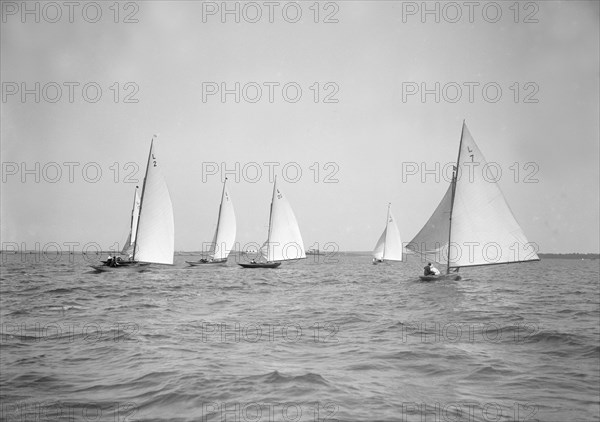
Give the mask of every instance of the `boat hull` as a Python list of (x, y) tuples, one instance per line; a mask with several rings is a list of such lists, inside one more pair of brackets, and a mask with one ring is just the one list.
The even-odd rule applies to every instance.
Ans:
[(204, 260), (200, 259), (202, 260), (196, 261), (186, 261), (187, 264), (194, 267), (198, 266), (207, 265), (224, 265), (227, 263), (227, 259), (214, 261)]
[(91, 265), (90, 267), (99, 272), (124, 272), (122, 271), (131, 272), (139, 272), (146, 271), (149, 267), (150, 263), (127, 262), (126, 264), (121, 264), (115, 267), (104, 264), (100, 265)]
[(461, 280), (461, 276), (457, 274), (439, 274), (441, 275), (437, 275), (419, 276), (419, 277), (421, 281), (429, 281), (427, 282), (442, 280), (452, 280), (456, 281)]
[(280, 266), (282, 264), (279, 262), (272, 262), (268, 263), (238, 263), (241, 267), (246, 268), (276, 268)]

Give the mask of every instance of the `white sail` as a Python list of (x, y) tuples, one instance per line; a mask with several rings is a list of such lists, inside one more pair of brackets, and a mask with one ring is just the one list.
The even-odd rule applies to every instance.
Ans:
[(227, 178), (224, 184), (218, 218), (217, 225), (209, 253), (210, 258), (217, 260), (226, 259), (234, 245), (236, 234), (236, 222), (234, 210), (230, 195), (226, 187)]
[(386, 226), (376, 245), (373, 254), (374, 257), (379, 260), (393, 260), (402, 261), (402, 244), (398, 228), (392, 213), (390, 204), (388, 207), (388, 213)]
[(267, 261), (279, 261), (303, 258), (306, 257), (303, 243), (298, 224), (292, 209), (289, 203), (281, 191), (277, 186), (277, 181), (275, 178), (271, 208), (269, 228), (269, 233), (266, 248), (266, 255)]
[(377, 242), (375, 247), (373, 251), (373, 257), (378, 260), (382, 260), (383, 259), (385, 243), (386, 238), (387, 226), (386, 226)]
[(394, 217), (391, 211), (391, 204), (389, 208), (387, 227), (386, 225), (386, 238), (384, 251), (383, 258), (385, 260), (391, 260), (402, 261), (402, 244), (398, 228)]
[(452, 183), (445, 194), (438, 206), (427, 222), (420, 231), (411, 241), (406, 247), (411, 250), (421, 255), (428, 261), (434, 261), (443, 264), (447, 264), (447, 248), (449, 239), (450, 219), (450, 210), (452, 203)]
[(433, 261), (446, 264), (451, 268), (531, 261), (539, 260), (534, 248), (527, 240), (521, 228), (514, 217), (495, 179), (491, 173), (486, 161), (465, 124), (463, 124), (457, 167), (458, 171), (455, 180), (453, 194), (451, 185), (433, 214), (425, 225), (407, 247)]
[(452, 213), (451, 228), (450, 267), (458, 267), (539, 260), (538, 256), (527, 240), (508, 205), (493, 175), (489, 173), (487, 163), (464, 122), (463, 127), (458, 166), (460, 178), (457, 176)]
[(124, 245), (124, 247), (121, 253), (124, 254), (133, 254), (135, 244), (139, 214), (139, 210), (141, 201), (137, 186), (134, 195), (134, 201), (131, 216), (130, 231), (127, 239)]
[(156, 151), (155, 139), (152, 140), (142, 192), (138, 226), (134, 252), (134, 257), (137, 261), (165, 264), (172, 264), (174, 252), (174, 222), (172, 204), (166, 182), (161, 171), (162, 162)]

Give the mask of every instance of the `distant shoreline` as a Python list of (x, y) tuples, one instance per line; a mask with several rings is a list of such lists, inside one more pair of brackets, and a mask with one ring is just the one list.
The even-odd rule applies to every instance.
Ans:
[(600, 259), (600, 254), (588, 253), (549, 253), (538, 253), (538, 256), (543, 259), (545, 258), (548, 259)]
[[(538, 256), (542, 259), (587, 259), (591, 260), (600, 259), (600, 254), (596, 253), (538, 253)], [(69, 254), (69, 251), (46, 251), (46, 252), (31, 250), (18, 251), (10, 250), (0, 250), (0, 254), (34, 254), (38, 253), (53, 254), (58, 254), (62, 253)], [(195, 255), (202, 254), (202, 251), (175, 251), (175, 255)], [(86, 254), (89, 255), (99, 255), (114, 254), (114, 251), (91, 251)], [(368, 254), (371, 254), (371, 251), (337, 251), (334, 253)], [(327, 255), (327, 251), (321, 251), (320, 255)], [(237, 251), (232, 251), (233, 254), (240, 254), (243, 252)], [(83, 254), (79, 251), (76, 251), (70, 254)]]

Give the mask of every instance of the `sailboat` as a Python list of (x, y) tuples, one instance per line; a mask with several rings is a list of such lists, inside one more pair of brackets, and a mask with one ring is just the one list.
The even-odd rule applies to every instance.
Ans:
[(397, 225), (391, 211), (391, 202), (388, 206), (387, 220), (386, 225), (373, 251), (373, 264), (386, 261), (402, 261), (402, 243)]
[(168, 189), (161, 168), (155, 146), (156, 134), (151, 143), (144, 181), (138, 207), (135, 199), (133, 209), (130, 235), (127, 250), (131, 249), (131, 258), (127, 261), (114, 259), (110, 262), (104, 260), (103, 265), (91, 266), (98, 271), (109, 271), (127, 268), (139, 271), (144, 270), (150, 263), (165, 264), (173, 264), (174, 248), (174, 222), (172, 205)]
[(434, 212), (424, 226), (406, 247), (427, 259), (447, 266), (446, 274), (420, 276), (421, 281), (431, 281), (441, 279), (460, 280), (459, 268), (467, 267), (527, 262), (540, 260), (532, 244), (528, 242), (523, 231), (517, 222), (496, 181), (485, 172), (488, 167), (485, 159), (463, 120), (457, 164), (453, 172), (451, 184)]
[[(141, 200), (139, 193), (139, 188), (137, 185), (134, 194), (133, 206), (131, 211), (130, 230), (128, 236), (123, 248), (120, 253), (120, 254), (128, 257), (127, 260), (122, 260), (118, 261), (119, 265), (131, 265), (136, 263), (128, 258), (132, 258), (135, 244), (137, 229), (137, 225), (139, 217), (139, 212)], [(113, 263), (107, 260), (102, 262), (105, 266), (109, 266)]]
[(192, 266), (198, 266), (204, 264), (221, 264), (226, 263), (229, 254), (234, 244), (236, 235), (236, 222), (234, 210), (230, 195), (226, 187), (227, 178), (225, 178), (222, 193), (217, 222), (217, 226), (208, 252), (208, 258), (203, 258), (198, 261), (185, 261)]
[(266, 241), (261, 248), (260, 252), (261, 256), (265, 261), (252, 262), (248, 263), (237, 263), (244, 268), (275, 268), (281, 265), (281, 261), (306, 258), (304, 247), (298, 224), (290, 204), (277, 185), (277, 178), (275, 177), (270, 211), (268, 235)]

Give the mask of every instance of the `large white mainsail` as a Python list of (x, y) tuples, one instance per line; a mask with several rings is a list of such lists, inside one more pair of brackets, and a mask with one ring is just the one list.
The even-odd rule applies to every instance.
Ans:
[(456, 173), (449, 189), (429, 220), (407, 247), (431, 260), (448, 265), (448, 271), (452, 268), (532, 261), (539, 260), (534, 248), (527, 240), (508, 205), (486, 160), (476, 144), (465, 123), (463, 122)]
[(166, 182), (161, 171), (161, 162), (156, 151), (155, 135), (151, 144), (144, 182), (142, 190), (141, 201), (137, 231), (137, 237), (134, 250), (134, 259), (138, 261), (165, 264), (173, 264), (174, 246), (174, 222), (172, 204)]
[(129, 255), (133, 254), (135, 244), (139, 214), (139, 210), (141, 201), (137, 185), (134, 194), (134, 199), (132, 211), (131, 215), (130, 230), (128, 237), (125, 243), (121, 253)]
[[(458, 267), (540, 260), (517, 222), (502, 193), (493, 174), (489, 174), (489, 166), (463, 121), (462, 136), (458, 162), (459, 175), (462, 171), (462, 177), (457, 177), (453, 202), (450, 239), (450, 267)], [(475, 168), (470, 173), (470, 167)]]
[(217, 223), (217, 225), (209, 251), (209, 257), (214, 260), (223, 260), (227, 258), (234, 245), (236, 234), (236, 220), (232, 201), (229, 192), (226, 187), (227, 177), (224, 182)]
[(375, 247), (373, 254), (374, 258), (378, 260), (393, 260), (402, 261), (402, 244), (398, 228), (392, 213), (391, 210), (391, 203), (388, 206), (388, 212), (386, 226)]
[(269, 262), (306, 258), (303, 242), (298, 224), (292, 209), (289, 203), (281, 191), (277, 186), (277, 179), (275, 178), (270, 214), (268, 239), (261, 249)]

